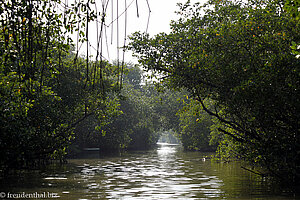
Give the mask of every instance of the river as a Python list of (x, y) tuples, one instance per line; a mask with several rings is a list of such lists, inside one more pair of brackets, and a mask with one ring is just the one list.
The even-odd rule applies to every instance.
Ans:
[(69, 160), (68, 164), (60, 165), (51, 165), (44, 169), (34, 170), (29, 171), (25, 170), (20, 173), (8, 176), (5, 180), (1, 180), (0, 197), (8, 198), (12, 199), (18, 197), (22, 197), (28, 199), (33, 199), (37, 198), (77, 200), (108, 199), (126, 199), (130, 200), (141, 199), (242, 199), (253, 199), (257, 200), (274, 199), (300, 199), (300, 194), (286, 189), (284, 190), (277, 185), (268, 180), (242, 169), (240, 162), (220, 163), (213, 162), (206, 157), (210, 154), (198, 152), (185, 152), (179, 145), (159, 144), (157, 148), (149, 151), (139, 151), (124, 153), (121, 155), (101, 156), (97, 153), (88, 153), (82, 158)]

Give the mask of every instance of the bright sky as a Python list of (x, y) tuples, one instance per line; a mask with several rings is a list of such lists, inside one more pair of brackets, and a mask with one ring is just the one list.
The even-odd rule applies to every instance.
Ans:
[[(175, 20), (179, 18), (174, 12), (178, 10), (177, 2), (184, 3), (188, 0), (126, 0), (127, 6), (127, 29), (126, 27), (127, 36), (137, 31), (148, 32), (152, 36), (161, 32), (170, 32), (170, 24), (171, 20)], [(125, 0), (113, 0), (113, 7), (111, 3), (111, 0), (108, 5), (106, 17), (106, 25), (110, 26), (108, 26), (104, 32), (103, 49), (103, 57), (110, 61), (117, 60), (118, 56), (117, 43), (118, 34), (117, 36), (117, 2), (119, 2), (119, 17), (118, 21), (119, 25), (119, 46), (124, 46), (125, 30), (125, 13), (123, 13), (125, 9)], [(96, 27), (95, 22), (89, 24), (90, 56), (91, 54), (95, 55), (96, 53), (95, 49), (97, 45), (97, 31)], [(133, 59), (130, 52), (125, 52), (125, 61), (127, 62), (131, 61), (135, 62), (134, 57)], [(86, 55), (86, 46), (82, 45), (80, 53)], [(122, 61), (123, 59), (123, 52), (122, 48), (119, 52), (119, 60)], [(202, 3), (207, 0), (191, 0), (191, 3), (201, 2)], [(115, 20), (113, 24), (114, 25), (109, 25), (113, 18)], [(151, 10), (150, 14), (149, 23), (148, 25), (149, 8)], [(101, 5), (99, 2), (98, 8), (100, 11)], [(138, 8), (139, 17), (137, 17), (137, 6)], [(147, 30), (147, 23), (149, 28)], [(111, 41), (111, 34), (113, 38)], [(92, 58), (95, 59), (95, 56)]]

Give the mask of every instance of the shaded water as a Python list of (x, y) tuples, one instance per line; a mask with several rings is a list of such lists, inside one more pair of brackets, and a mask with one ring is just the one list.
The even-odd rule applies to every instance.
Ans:
[(7, 196), (13, 194), (45, 194), (45, 196), (39, 196), (55, 199), (82, 199), (80, 200), (90, 199), (202, 199), (299, 199), (300, 196), (290, 191), (284, 191), (274, 184), (240, 168), (242, 163), (234, 162), (225, 164), (211, 162), (210, 160), (204, 158), (208, 155), (197, 152), (183, 152), (179, 146), (173, 145), (160, 144), (157, 149), (148, 151), (127, 153), (120, 156), (99, 157), (99, 155), (90, 153), (83, 158), (70, 160), (68, 164), (62, 166), (56, 165), (52, 165), (46, 169), (34, 171), (25, 171), (19, 175), (10, 176), (8, 179), (1, 181), (0, 190), (0, 196)]

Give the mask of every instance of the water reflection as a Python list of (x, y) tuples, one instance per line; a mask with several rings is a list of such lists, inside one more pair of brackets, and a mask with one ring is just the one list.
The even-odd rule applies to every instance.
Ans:
[(114, 158), (100, 162), (95, 165), (86, 165), (79, 166), (81, 169), (81, 173), (77, 175), (76, 179), (86, 183), (86, 193), (93, 194), (93, 197), (102, 196), (102, 198), (113, 199), (190, 199), (210, 197), (211, 198), (219, 198), (224, 193), (220, 188), (222, 181), (215, 176), (211, 176), (206, 174), (200, 170), (193, 171), (194, 167), (203, 165), (203, 161), (200, 157), (196, 161), (189, 159), (183, 159), (177, 155), (178, 146), (165, 144), (160, 144), (157, 150), (151, 151), (144, 154), (132, 154), (125, 158)]
[(292, 197), (293, 193), (284, 193), (280, 190), (275, 190), (271, 184), (268, 184), (260, 178), (240, 168), (240, 163), (223, 164), (213, 163), (208, 160), (203, 160), (208, 155), (197, 152), (185, 152), (181, 151), (179, 146), (164, 144), (160, 144), (158, 148), (151, 151), (130, 153), (120, 156), (112, 156), (100, 159), (98, 154), (95, 159), (91, 159), (91, 154), (88, 159), (78, 159), (70, 160), (69, 164), (62, 167), (55, 167), (26, 175), (22, 174), (23, 178), (22, 181), (16, 181), (21, 177), (12, 177), (4, 184), (0, 185), (0, 188), (6, 188), (2, 191), (14, 192), (55, 192), (63, 199), (162, 199), (257, 199), (297, 199), (297, 196)]

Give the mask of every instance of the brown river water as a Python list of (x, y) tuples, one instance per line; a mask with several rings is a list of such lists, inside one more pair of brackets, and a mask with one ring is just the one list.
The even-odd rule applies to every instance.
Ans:
[(292, 187), (283, 190), (278, 184), (242, 169), (240, 162), (222, 163), (213, 162), (208, 158), (211, 154), (198, 152), (185, 152), (179, 145), (159, 144), (157, 148), (149, 151), (139, 151), (123, 153), (122, 155), (101, 156), (96, 152), (89, 152), (79, 159), (72, 159), (66, 164), (62, 165), (54, 164), (43, 169), (27, 171), (22, 171), (22, 173), (11, 175), (6, 178), (1, 180), (0, 187), (0, 199), (52, 199), (81, 200), (104, 199), (126, 199), (131, 200), (142, 199), (246, 199), (262, 200), (269, 199), (275, 200), (284, 199), (300, 199), (300, 194)]

